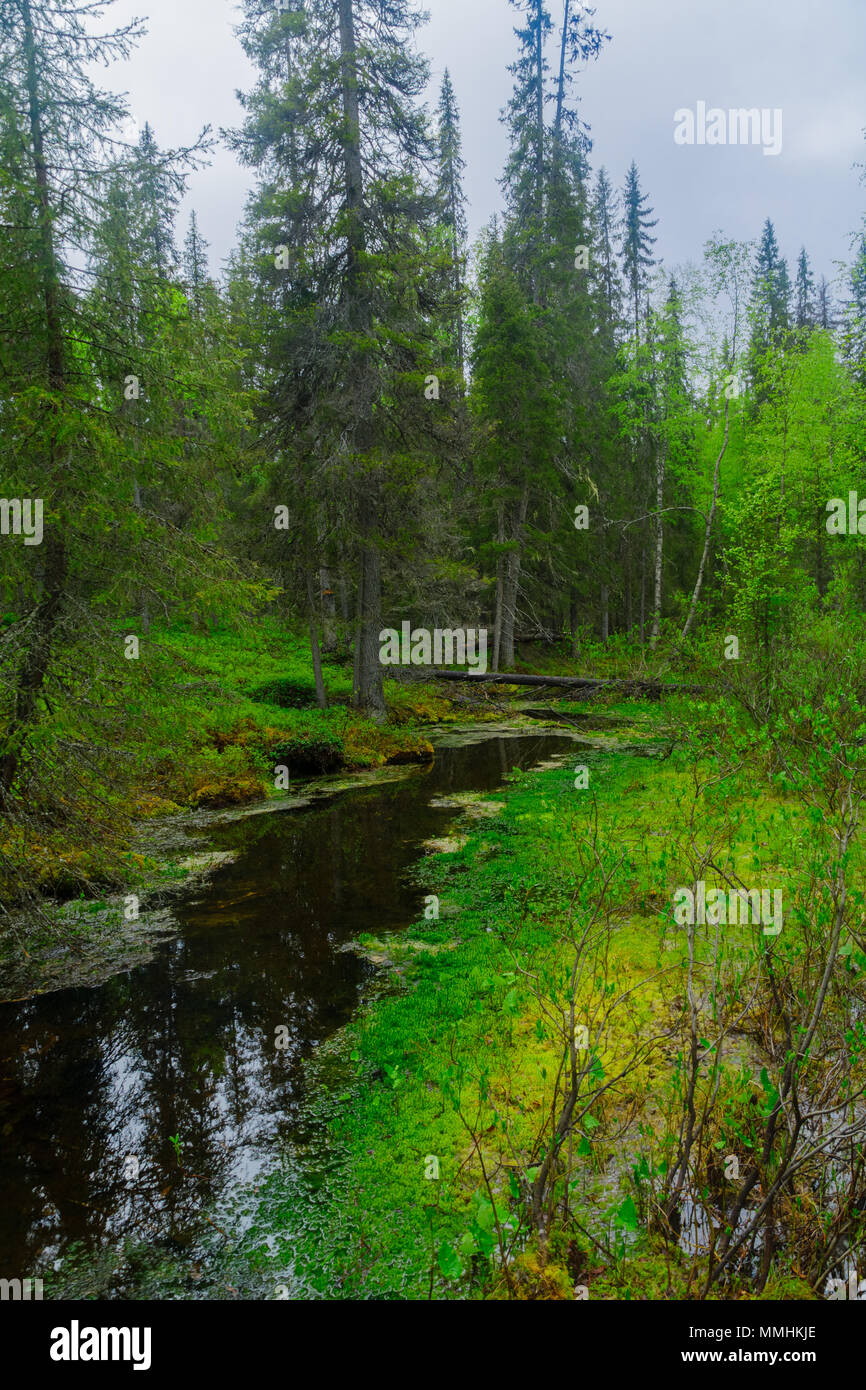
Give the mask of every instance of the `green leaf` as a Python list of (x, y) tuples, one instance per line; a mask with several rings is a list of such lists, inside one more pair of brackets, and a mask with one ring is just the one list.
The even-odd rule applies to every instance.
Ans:
[(459, 1279), (463, 1274), (463, 1267), (457, 1253), (449, 1243), (443, 1242), (438, 1251), (438, 1263), (443, 1276), (448, 1279)]
[(634, 1231), (638, 1230), (638, 1216), (633, 1199), (629, 1195), (618, 1209), (616, 1215), (617, 1224), (622, 1226), (629, 1230)]

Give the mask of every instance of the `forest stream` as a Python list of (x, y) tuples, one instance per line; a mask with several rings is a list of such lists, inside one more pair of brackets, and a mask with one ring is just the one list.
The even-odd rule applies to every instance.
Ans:
[[(195, 896), (176, 909), (180, 930), (150, 962), (92, 987), (64, 989), (0, 1005), (0, 1178), (4, 1199), (0, 1213), (0, 1271), (23, 1270), (62, 1279), (69, 1261), (98, 1262), (123, 1241), (150, 1252), (170, 1250), (172, 1260), (196, 1271), (208, 1263), (206, 1242), (237, 1195), (304, 1148), (309, 1136), (306, 1062), (321, 1044), (349, 1021), (382, 972), (351, 945), (361, 934), (394, 931), (423, 916), (425, 891), (417, 872), (427, 840), (443, 836), (462, 812), (442, 802), (458, 793), (489, 792), (501, 786), (513, 767), (530, 767), (568, 747), (569, 733), (444, 738), (432, 763), (395, 782), (359, 788), (300, 809), (228, 819), (207, 828), (207, 846), (233, 855)], [(145, 1296), (129, 1278), (118, 1287), (121, 1296)], [(212, 1270), (203, 1277), (202, 1292), (212, 1284)]]

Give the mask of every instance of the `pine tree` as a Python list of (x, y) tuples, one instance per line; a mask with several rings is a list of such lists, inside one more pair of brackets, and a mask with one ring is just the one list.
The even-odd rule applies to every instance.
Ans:
[(557, 144), (565, 134), (580, 142), (584, 153), (588, 153), (588, 143), (583, 138), (583, 132), (576, 110), (569, 108), (566, 98), (574, 80), (573, 65), (598, 57), (603, 43), (609, 40), (611, 36), (588, 23), (597, 11), (573, 0), (564, 0), (560, 33), (560, 51), (558, 75), (555, 94), (554, 140)]
[(622, 311), (622, 293), (615, 247), (619, 229), (618, 196), (603, 165), (597, 174), (592, 207), (592, 214), (595, 233), (595, 252), (594, 257), (603, 313), (603, 326), (611, 349), (614, 342)]
[(463, 189), (462, 178), (465, 162), (462, 157), (462, 144), (459, 113), (451, 77), (446, 68), (441, 88), (438, 110), (438, 193), (442, 223), (449, 237), (452, 268), (452, 283), (455, 305), (455, 340), (457, 364), (462, 378), (465, 365), (464, 282), (465, 254), (467, 236), (466, 199)]
[(501, 183), (507, 196), (512, 228), (517, 235), (522, 270), (527, 276), (537, 303), (542, 301), (542, 260), (544, 252), (545, 190), (547, 162), (547, 145), (544, 112), (548, 64), (545, 55), (546, 42), (552, 29), (551, 17), (544, 0), (509, 0), (525, 17), (525, 24), (514, 28), (520, 46), (519, 57), (508, 69), (515, 79), (513, 93), (503, 118), (508, 125), (511, 149)]
[(801, 248), (798, 259), (794, 293), (795, 307), (795, 327), (803, 333), (816, 327), (814, 278), (811, 271), (808, 255), (805, 248)]
[[(45, 695), (61, 656), (77, 639), (71, 611), (88, 612), (93, 627), (98, 613), (137, 593), (157, 558), (172, 595), (187, 592), (193, 612), (216, 594), (228, 610), (243, 599), (237, 581), (220, 589), (219, 567), (207, 550), (197, 550), (195, 574), (184, 568), (184, 550), (197, 549), (172, 528), (143, 528), (135, 500), (135, 481), (142, 471), (153, 478), (183, 458), (184, 444), (174, 429), (149, 428), (125, 409), (124, 369), (139, 358), (134, 329), (141, 302), (141, 270), (123, 232), (134, 218), (131, 164), (117, 174), (122, 143), (111, 136), (129, 117), (123, 100), (96, 88), (90, 74), (93, 63), (125, 58), (142, 30), (138, 21), (104, 33), (96, 32), (107, 4), (63, 0), (6, 0), (0, 32), (0, 149), (14, 153), (16, 228), (0, 227), (0, 273), (6, 283), (20, 282), (3, 325), (4, 408), (0, 422), (5, 453), (16, 461), (7, 483), (44, 502), (43, 544), (20, 554), (20, 598), (31, 615), (4, 643), (6, 682), (0, 719), (0, 800), (8, 805), (29, 769), (28, 750)], [(116, 253), (100, 287), (95, 263), (109, 241)], [(131, 370), (152, 388), (159, 371), (152, 360)], [(168, 377), (178, 366), (177, 356), (162, 359)], [(171, 155), (159, 157), (164, 176), (171, 173)], [(171, 313), (164, 316), (163, 330), (174, 328)]]
[(208, 256), (209, 244), (200, 234), (196, 213), (193, 208), (190, 217), (189, 229), (184, 244), (183, 269), (190, 305), (195, 315), (200, 315), (203, 311), (206, 288), (212, 287), (208, 271)]
[(134, 208), (138, 223), (138, 239), (143, 251), (158, 276), (163, 279), (177, 268), (178, 257), (174, 239), (174, 228), (177, 210), (185, 185), (185, 177), (171, 152), (167, 155), (160, 150), (149, 123), (144, 123), (133, 162)]
[(781, 255), (772, 221), (768, 218), (765, 223), (755, 262), (750, 312), (752, 319), (752, 334), (749, 357), (751, 378), (757, 383), (766, 364), (768, 353), (780, 350), (786, 344), (791, 325), (790, 302), (791, 294), (787, 263)]
[[(277, 443), (280, 484), (298, 512), (300, 562), (307, 572), (321, 565), (320, 537), (333, 536), (341, 565), (350, 554), (357, 561), (354, 704), (379, 720), (386, 716), (378, 644), (383, 602), (383, 558), (391, 542), (388, 517), (399, 512), (399, 487), (386, 511), (384, 493), (395, 475), (410, 492), (438, 436), (423, 384), (433, 375), (448, 376), (438, 359), (438, 303), (421, 303), (430, 283), (450, 281), (450, 248), (444, 248), (442, 270), (431, 270), (438, 202), (430, 180), (435, 150), (417, 100), (426, 84), (426, 66), (411, 46), (420, 17), (412, 0), (312, 0), (296, 12), (262, 14), (258, 0), (247, 0), (242, 41), (261, 72), (256, 92), (245, 99), (247, 121), (231, 142), (261, 176), (248, 213), (247, 253), (259, 264), (258, 302), (266, 337), (259, 376), (266, 384), (261, 426)], [(309, 590), (306, 573), (298, 580), (301, 591)]]
[(657, 239), (650, 235), (650, 230), (657, 225), (657, 219), (651, 220), (652, 209), (647, 207), (648, 195), (641, 192), (638, 169), (633, 160), (627, 175), (623, 195), (623, 215), (621, 227), (621, 254), (633, 312), (635, 343), (640, 343), (640, 309), (642, 300), (646, 292), (647, 278), (646, 273), (656, 262), (650, 251)]
[(826, 331), (832, 330), (835, 326), (835, 320), (831, 292), (826, 278), (822, 276), (818, 287), (817, 296), (816, 321), (819, 328)]

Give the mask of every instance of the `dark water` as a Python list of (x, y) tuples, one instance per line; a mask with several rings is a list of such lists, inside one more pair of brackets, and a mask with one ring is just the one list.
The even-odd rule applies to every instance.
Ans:
[[(0, 1007), (0, 1277), (24, 1277), (47, 1271), (73, 1242), (94, 1253), (124, 1235), (144, 1242), (165, 1240), (182, 1249), (203, 1228), (203, 1209), (268, 1168), (303, 1134), (303, 1058), (351, 1017), (373, 969), (368, 963), (340, 946), (365, 931), (378, 934), (421, 918), (425, 889), (406, 873), (421, 858), (420, 841), (444, 833), (459, 811), (429, 806), (431, 797), (499, 787), (513, 765), (527, 766), (563, 748), (562, 737), (546, 735), (487, 741), (438, 752), (435, 764), (396, 784), (348, 792), (306, 810), (253, 816), (209, 831), (206, 846), (239, 851), (238, 860), (217, 872), (202, 898), (178, 911), (183, 931), (152, 962), (94, 988), (71, 989)], [(287, 1047), (274, 1046), (279, 1027)]]

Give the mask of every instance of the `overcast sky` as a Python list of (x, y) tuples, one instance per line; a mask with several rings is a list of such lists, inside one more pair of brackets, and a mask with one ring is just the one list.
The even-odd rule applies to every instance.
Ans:
[[(594, 169), (604, 163), (618, 188), (633, 158), (658, 219), (656, 250), (670, 267), (699, 258), (706, 238), (717, 229), (742, 240), (756, 237), (767, 215), (774, 220), (782, 249), (792, 263), (804, 243), (818, 272), (834, 278), (834, 262), (848, 257), (851, 238), (866, 212), (866, 189), (853, 165), (866, 159), (866, 2), (859, 0), (679, 0), (596, 0), (596, 23), (612, 34), (599, 59), (580, 76), (581, 115), (592, 127)], [(191, 142), (202, 125), (233, 126), (241, 117), (234, 90), (250, 88), (255, 77), (232, 30), (240, 15), (233, 0), (118, 0), (112, 17), (146, 16), (149, 32), (131, 62), (97, 79), (128, 94), (134, 118), (150, 121), (162, 146)], [(497, 117), (510, 94), (516, 12), (507, 0), (426, 0), (431, 22), (420, 31), (419, 44), (432, 62), (432, 98), (446, 66), (450, 68), (462, 114), (472, 230), (477, 231), (500, 205), (499, 178), (506, 153), (506, 134)], [(677, 145), (674, 141), (674, 112), (702, 101), (710, 108), (752, 107), (783, 110), (783, 147), (778, 157), (765, 155), (760, 146)], [(232, 247), (251, 177), (225, 149), (218, 149), (210, 166), (192, 177), (189, 202), (196, 207), (216, 268)], [(562, 0), (551, 0), (552, 14), (558, 15)]]

